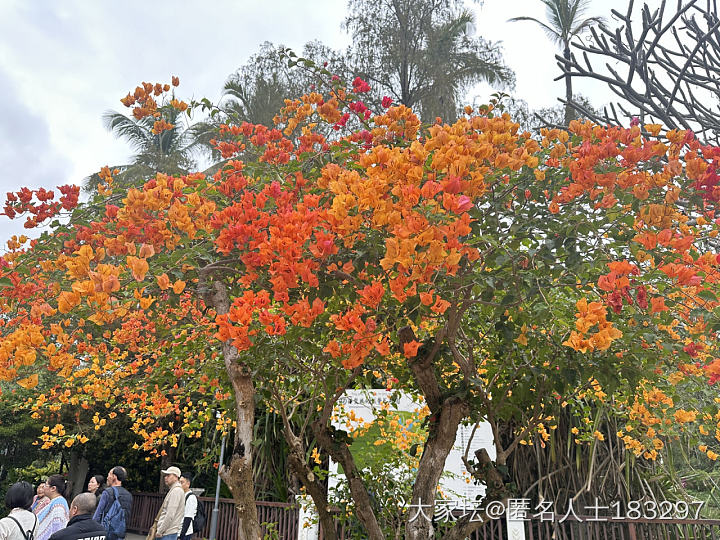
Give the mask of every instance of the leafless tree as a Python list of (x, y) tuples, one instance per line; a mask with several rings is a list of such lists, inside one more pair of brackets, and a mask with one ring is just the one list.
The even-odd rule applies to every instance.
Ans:
[[(634, 8), (634, 1), (630, 0), (625, 14), (612, 10), (613, 17), (620, 22), (615, 29), (605, 25), (591, 29), (591, 35), (586, 42), (573, 41), (574, 50), (569, 63), (565, 57), (556, 56), (564, 75), (594, 79), (605, 83), (619, 97), (619, 101), (606, 107), (601, 114), (594, 114), (580, 103), (572, 102), (572, 106), (583, 115), (602, 123), (622, 124), (635, 117), (642, 123), (659, 123), (669, 129), (692, 129), (704, 142), (716, 144), (720, 141), (720, 20), (717, 15), (717, 0), (678, 0), (674, 10), (665, 0), (653, 11), (646, 3), (638, 13)], [(603, 70), (595, 69), (604, 63)]]

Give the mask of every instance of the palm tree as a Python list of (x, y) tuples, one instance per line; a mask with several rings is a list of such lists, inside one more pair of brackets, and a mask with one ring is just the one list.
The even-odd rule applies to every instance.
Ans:
[(271, 126), (273, 122), (273, 118), (284, 105), (284, 100), (291, 97), (287, 84), (282, 81), (279, 73), (257, 74), (252, 79), (235, 72), (226, 82), (223, 88), (223, 96), (230, 98), (225, 103), (223, 110), (227, 116), (239, 123), (246, 122)]
[(583, 18), (589, 6), (589, 0), (540, 0), (546, 7), (546, 13), (547, 23), (532, 17), (517, 17), (510, 19), (510, 22), (525, 21), (531, 21), (539, 24), (553, 42), (561, 46), (563, 50), (563, 57), (565, 61), (565, 109), (564, 121), (567, 126), (575, 115), (571, 103), (573, 97), (571, 77), (569, 73), (569, 63), (571, 58), (570, 47), (571, 40), (580, 35), (592, 25), (603, 23), (605, 18), (599, 17), (593, 17)]
[(481, 45), (473, 41), (469, 36), (467, 30), (474, 24), (474, 16), (468, 11), (462, 11), (454, 17), (432, 26), (427, 33), (427, 42), (423, 54), (424, 77), (426, 84), (420, 89), (418, 98), (423, 116), (428, 122), (439, 116), (447, 121), (452, 121), (457, 117), (458, 101), (463, 89), (473, 84), (484, 81), (492, 85), (505, 86), (512, 83), (512, 76), (502, 63), (499, 49), (493, 45), (485, 43)]
[[(102, 115), (105, 127), (117, 137), (125, 140), (131, 147), (135, 153), (129, 164), (112, 167), (121, 171), (115, 178), (116, 183), (126, 187), (142, 183), (159, 172), (171, 175), (185, 175), (197, 166), (196, 158), (201, 154), (209, 152), (205, 142), (199, 139), (193, 128), (183, 125), (180, 111), (172, 108), (163, 108), (162, 113), (164, 119), (175, 127), (157, 134), (152, 131), (156, 118), (149, 116), (139, 120), (114, 111), (108, 111)], [(86, 178), (84, 188), (94, 192), (101, 180), (97, 173)]]

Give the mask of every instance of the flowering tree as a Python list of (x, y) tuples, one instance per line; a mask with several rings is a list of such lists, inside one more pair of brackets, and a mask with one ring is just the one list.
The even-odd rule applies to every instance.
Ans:
[[(221, 471), (237, 502), (241, 538), (260, 538), (252, 487), (254, 400), (259, 399), (282, 414), (294, 472), (315, 502), (327, 536), (334, 536), (327, 498), (306, 442), (311, 433), (318, 447), (341, 465), (359, 518), (369, 538), (385, 539), (368, 483), (354, 461), (351, 437), (331, 424), (333, 409), (346, 389), (363, 386), (400, 388), (423, 396), (429, 412), (410, 505), (433, 505), (441, 473), (461, 422), (490, 422), (498, 457), (466, 456), (468, 470), (488, 487), (488, 499), (511, 495), (503, 471), (519, 445), (550, 436), (558, 411), (589, 399), (612, 403), (614, 413), (627, 419), (628, 430), (612, 435), (589, 425), (577, 443), (613, 436), (642, 459), (656, 459), (668, 438), (695, 425), (703, 436), (715, 427), (717, 411), (699, 410), (692, 397), (695, 386), (714, 383), (720, 370), (715, 349), (716, 269), (720, 259), (715, 253), (718, 149), (700, 145), (690, 132), (669, 131), (659, 138), (660, 126), (644, 126), (653, 136), (643, 137), (639, 128), (605, 128), (573, 121), (569, 131), (544, 131), (538, 141), (490, 106), (470, 111), (453, 125), (422, 126), (411, 110), (384, 100), (385, 110), (374, 115), (360, 100), (369, 85), (357, 78), (347, 90), (336, 80), (330, 90), (287, 102), (274, 127), (247, 124), (224, 126), (215, 144), (229, 162), (216, 175), (156, 176), (140, 187), (112, 193), (112, 171), (106, 170), (96, 199), (75, 209), (68, 225), (57, 224), (27, 248), (17, 239), (4, 259), (0, 374), (29, 389), (46, 377), (34, 406), (36, 415), (57, 413), (63, 402), (84, 410), (103, 402), (107, 411), (83, 420), (81, 409), (73, 426), (55, 425), (43, 444), (83, 442), (85, 426), (98, 426), (119, 410), (131, 416), (148, 449), (186, 437), (198, 437), (213, 405), (234, 403), (234, 415), (218, 420), (217, 429), (236, 428), (230, 464)], [(47, 193), (23, 191), (8, 198), (7, 216), (31, 212), (30, 226), (60, 210)], [(146, 84), (122, 100), (138, 119), (154, 115), (159, 107), (185, 108), (181, 101), (156, 102), (170, 87)], [(406, 539), (432, 538), (433, 523), (405, 514)], [(463, 538), (480, 524), (459, 518), (444, 538)], [(234, 158), (250, 146), (261, 158), (246, 164)], [(716, 459), (717, 440), (703, 445), (710, 459)], [(170, 129), (159, 119), (153, 129)]]

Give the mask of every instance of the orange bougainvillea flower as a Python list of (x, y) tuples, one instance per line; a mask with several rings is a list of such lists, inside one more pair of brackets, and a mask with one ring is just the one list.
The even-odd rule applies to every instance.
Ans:
[(132, 256), (127, 256), (127, 262), (132, 272), (134, 279), (139, 282), (143, 280), (145, 276), (149, 269), (149, 263), (144, 259)]
[(20, 386), (26, 389), (32, 389), (38, 385), (39, 378), (38, 374), (34, 374), (19, 380), (16, 383)]
[(665, 297), (653, 297), (650, 299), (651, 305), (651, 313), (657, 313), (669, 310), (665, 303)]
[(419, 295), (421, 303), (424, 305), (428, 306), (432, 305), (433, 301), (433, 293), (431, 292), (421, 292)]
[(403, 344), (403, 352), (406, 358), (411, 358), (417, 356), (418, 349), (422, 344), (415, 340), (408, 342)]
[(157, 283), (161, 290), (165, 290), (169, 288), (170, 286), (170, 281), (168, 275), (165, 273), (162, 274), (156, 277)]
[(59, 294), (58, 301), (58, 311), (63, 314), (67, 313), (80, 303), (80, 296), (78, 293), (65, 291)]
[(178, 280), (172, 285), (173, 291), (177, 294), (181, 294), (185, 288), (186, 285), (185, 281), (179, 280)]
[(444, 314), (446, 310), (450, 307), (450, 302), (443, 299), (438, 296), (434, 305), (432, 306), (431, 311), (440, 315)]
[(151, 257), (155, 254), (155, 250), (153, 245), (151, 244), (142, 244), (142, 245), (139, 251), (138, 256), (141, 258), (146, 258)]

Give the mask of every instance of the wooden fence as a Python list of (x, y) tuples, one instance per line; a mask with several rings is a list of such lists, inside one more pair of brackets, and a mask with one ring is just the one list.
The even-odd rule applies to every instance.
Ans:
[[(299, 511), (296, 505), (287, 503), (269, 502), (256, 502), (259, 520), (265, 533), (271, 528), (277, 530), (279, 540), (296, 540), (298, 533), (298, 523)], [(132, 508), (128, 530), (136, 533), (147, 534), (162, 504), (164, 495), (156, 493), (134, 493)], [(237, 517), (233, 499), (220, 498), (219, 503), (218, 522), (216, 536), (218, 540), (237, 540)], [(199, 497), (199, 503), (203, 505), (208, 521), (200, 535), (204, 539), (209, 537), (214, 498), (206, 497)]]
[(582, 521), (568, 520), (563, 523), (543, 522), (531, 522), (526, 528), (528, 540), (543, 540), (547, 539), (568, 540), (684, 540), (720, 540), (720, 520), (662, 519), (633, 519), (625, 518), (621, 520), (611, 519), (601, 521), (585, 516), (579, 516)]
[[(595, 521), (590, 517), (579, 516), (582, 521), (566, 521), (562, 523), (536, 520), (526, 522), (526, 540), (716, 540), (720, 540), (720, 520), (638, 519)], [(273, 528), (280, 540), (296, 540), (298, 535), (299, 508), (294, 503), (256, 502), (259, 520), (265, 533)], [(144, 534), (149, 530), (162, 503), (163, 495), (155, 493), (135, 493), (133, 497), (132, 511), (128, 530)], [(233, 499), (219, 499), (217, 540), (237, 540), (237, 519)], [(504, 518), (488, 522), (471, 536), (471, 540), (507, 540), (507, 533)], [(200, 536), (208, 539), (214, 498), (200, 497), (199, 502), (203, 504), (207, 518), (207, 523)], [(346, 540), (345, 528), (338, 527), (338, 535), (341, 540)], [(320, 540), (324, 537), (321, 530)]]

